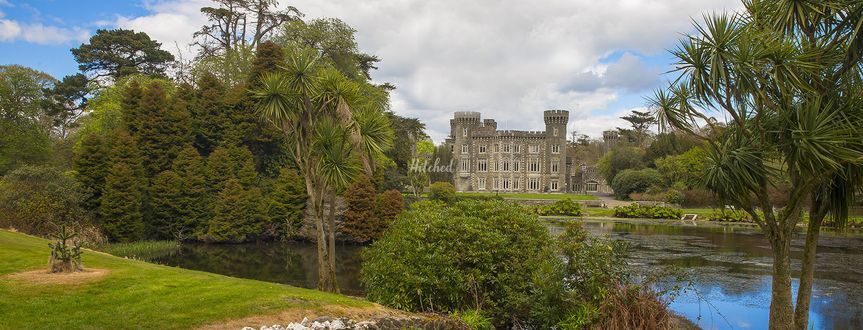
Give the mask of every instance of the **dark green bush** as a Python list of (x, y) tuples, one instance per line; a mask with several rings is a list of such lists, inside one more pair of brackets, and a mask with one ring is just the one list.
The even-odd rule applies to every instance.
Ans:
[(537, 208), (536, 210), (539, 215), (546, 216), (579, 216), (583, 215), (583, 211), (581, 205), (578, 203), (573, 201), (572, 199), (567, 198), (565, 199), (556, 201), (556, 202), (550, 205), (544, 205)]
[(614, 207), (614, 217), (627, 218), (638, 218), (661, 219), (680, 219), (682, 216), (682, 210), (665, 206), (643, 205), (634, 203), (629, 205)]
[(429, 187), (429, 194), (428, 192), (429, 199), (434, 200), (441, 201), (447, 203), (454, 201), (456, 193), (455, 188), (451, 183), (447, 182), (434, 182)]
[(649, 188), (662, 185), (664, 181), (662, 176), (657, 170), (649, 168), (637, 170), (631, 169), (622, 171), (615, 176), (611, 183), (611, 187), (614, 191), (616, 198), (621, 199), (627, 199), (631, 193), (637, 193), (646, 192)]
[(437, 201), (415, 202), (411, 209), (399, 216), (382, 238), (371, 245), (364, 253), (364, 261), (361, 278), (368, 290), (367, 297), (371, 300), (396, 308), (414, 311), (451, 313), (469, 310), (482, 310), (484, 314), (494, 319), (497, 326), (503, 326), (515, 321), (525, 322), (529, 320), (536, 279), (543, 275), (544, 264), (557, 260), (551, 248), (548, 230), (535, 216), (528, 213), (520, 206), (502, 201), (458, 201), (447, 207)]
[(365, 252), (361, 278), (368, 290), (368, 299), (403, 310), (454, 314), (475, 328), (511, 328), (515, 327), (540, 329), (557, 328), (589, 328), (616, 310), (617, 306), (608, 306), (606, 300), (632, 284), (625, 259), (628, 248), (626, 242), (596, 238), (576, 224), (568, 226), (565, 232), (556, 238), (549, 237), (548, 231), (528, 209), (503, 201), (458, 201), (449, 206), (439, 202), (426, 201), (413, 204), (410, 210), (402, 213), (381, 239), (372, 244)]

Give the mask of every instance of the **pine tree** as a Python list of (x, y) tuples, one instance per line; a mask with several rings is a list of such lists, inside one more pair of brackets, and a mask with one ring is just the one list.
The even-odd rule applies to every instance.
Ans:
[(217, 147), (222, 143), (225, 128), (230, 124), (228, 116), (226, 114), (226, 107), (223, 98), (225, 94), (225, 88), (216, 77), (208, 73), (202, 76), (198, 82), (198, 88), (191, 108), (191, 112), (194, 119), (193, 124), (195, 135), (195, 146), (202, 155), (209, 155)]
[(110, 153), (110, 166), (113, 166), (113, 164), (122, 163), (126, 164), (132, 171), (136, 179), (143, 183), (147, 182), (146, 174), (143, 165), (142, 155), (136, 141), (131, 137), (127, 131), (121, 129), (117, 129), (112, 137)]
[(280, 70), (279, 66), (285, 63), (285, 56), (283, 48), (277, 44), (271, 41), (267, 41), (258, 45), (255, 56), (249, 76), (249, 81), (247, 85), (250, 89), (254, 89), (260, 87), (260, 78), (264, 73), (273, 72)]
[(207, 159), (205, 174), (208, 190), (210, 194), (215, 195), (219, 193), (224, 188), (224, 184), (228, 179), (235, 178), (236, 170), (236, 166), (234, 160), (231, 156), (228, 149), (222, 147), (218, 147), (211, 153)]
[(404, 211), (404, 200), (401, 192), (397, 190), (392, 189), (383, 192), (377, 196), (375, 204), (375, 224), (372, 237), (373, 240), (379, 238), (389, 225), (393, 223), (399, 214)]
[(92, 133), (84, 136), (81, 142), (80, 148), (76, 150), (73, 160), (73, 166), (76, 172), (76, 177), (89, 194), (88, 198), (84, 202), (84, 206), (87, 210), (98, 211), (101, 195), (102, 197), (105, 181), (110, 163), (110, 146), (101, 135)]
[(227, 180), (222, 191), (218, 195), (214, 205), (214, 216), (210, 219), (204, 240), (211, 242), (226, 242), (235, 243), (247, 241), (253, 239), (260, 230), (260, 226), (263, 220), (263, 216), (261, 204), (261, 191), (257, 188), (245, 190), (236, 178)]
[(150, 201), (151, 217), (148, 222), (148, 230), (152, 236), (160, 239), (175, 238), (179, 238), (183, 225), (185, 213), (183, 181), (181, 177), (175, 172), (169, 170), (159, 173), (153, 180), (150, 189)]
[(209, 212), (208, 208), (209, 202), (207, 190), (207, 182), (205, 178), (205, 166), (202, 158), (191, 144), (182, 149), (172, 164), (172, 171), (177, 174), (181, 184), (181, 195), (177, 199), (177, 203), (181, 214), (179, 219), (176, 224), (178, 227), (175, 232), (182, 238), (200, 232), (205, 226)]
[(121, 103), (121, 107), (127, 130), (133, 134), (137, 133), (141, 125), (141, 114), (140, 105), (143, 94), (143, 90), (138, 81), (133, 78), (123, 92)]
[(347, 208), (344, 214), (344, 222), (343, 233), (351, 240), (360, 243), (365, 243), (374, 238), (376, 230), (374, 207), (375, 207), (375, 192), (373, 186), (368, 178), (364, 176), (349, 186), (344, 195)]
[(253, 186), (257, 185), (258, 176), (253, 159), (253, 154), (245, 147), (239, 146), (230, 148), (229, 151), (232, 161), (235, 166), (235, 172), (236, 176), (245, 189), (248, 189)]
[(172, 161), (185, 144), (191, 142), (191, 133), (190, 116), (188, 112), (186, 103), (181, 97), (172, 97), (169, 104), (164, 88), (157, 82), (153, 82), (146, 89), (140, 103), (140, 127), (136, 137), (143, 156), (145, 167), (149, 176), (153, 176), (158, 173), (169, 168)]
[(273, 184), (273, 188), (269, 196), (269, 208), (270, 228), (273, 228), (274, 236), (285, 239), (289, 239), (296, 234), (302, 224), (307, 197), (305, 184), (302, 178), (295, 169), (283, 168)]
[(104, 194), (101, 200), (100, 212), (102, 220), (102, 228), (109, 240), (121, 242), (128, 242), (140, 239), (144, 236), (144, 227), (142, 210), (143, 187), (133, 168), (123, 162), (119, 162), (113, 165), (106, 178)]

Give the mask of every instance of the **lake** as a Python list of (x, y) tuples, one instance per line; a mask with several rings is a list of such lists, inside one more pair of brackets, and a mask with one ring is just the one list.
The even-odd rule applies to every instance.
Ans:
[[(764, 237), (752, 226), (701, 224), (696, 226), (675, 222), (645, 224), (635, 221), (586, 220), (584, 225), (591, 233), (628, 241), (633, 245), (629, 263), (641, 274), (654, 274), (670, 267), (677, 267), (688, 274), (688, 286), (670, 303), (672, 309), (706, 329), (762, 329), (767, 327), (770, 292), (771, 253)], [(182, 244), (178, 250), (150, 261), (163, 264), (233, 276), (314, 288), (317, 277), (315, 246), (307, 243), (256, 243), (233, 245)], [(863, 329), (863, 237), (859, 234), (839, 234), (827, 232), (821, 236), (811, 307), (810, 326), (818, 329)], [(338, 278), (343, 294), (362, 295), (363, 291), (358, 279), (361, 266), (361, 247), (346, 245), (337, 247)], [(798, 270), (803, 241), (801, 236), (793, 241), (794, 265)], [(563, 229), (552, 221), (548, 226), (553, 234)]]

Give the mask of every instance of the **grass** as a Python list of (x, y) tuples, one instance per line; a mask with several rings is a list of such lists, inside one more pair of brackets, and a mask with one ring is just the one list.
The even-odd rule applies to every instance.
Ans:
[(293, 309), (318, 310), (327, 306), (337, 305), (352, 308), (373, 307), (371, 303), (358, 299), (279, 284), (235, 278), (214, 274), (162, 266), (86, 250), (83, 257), (84, 268), (106, 269), (110, 271), (104, 278), (85, 283), (67, 284), (37, 284), (4, 276), (13, 273), (45, 269), (49, 253), (47, 240), (8, 231), (0, 230), (0, 315), (0, 329), (33, 328), (79, 329), (116, 328), (178, 329), (195, 327), (258, 315), (270, 315)]
[(494, 197), (499, 196), (505, 199), (527, 199), (550, 200), (562, 200), (568, 198), (574, 200), (598, 200), (598, 197), (591, 195), (561, 194), (530, 193), (499, 193), (499, 194), (492, 192), (457, 192), (455, 196), (476, 197)]
[(111, 243), (98, 246), (95, 249), (115, 256), (131, 258), (141, 260), (146, 260), (175, 253), (180, 248), (180, 243), (176, 241), (139, 241), (141, 242), (121, 243)]

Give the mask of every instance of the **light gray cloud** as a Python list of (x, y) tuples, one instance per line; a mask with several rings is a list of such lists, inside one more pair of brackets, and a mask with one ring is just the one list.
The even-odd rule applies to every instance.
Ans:
[[(419, 118), (426, 123), (433, 138), (440, 142), (448, 133), (448, 123), (453, 111), (466, 110), (484, 111), (484, 116), (494, 117), (512, 129), (538, 129), (542, 127), (542, 111), (550, 108), (571, 110), (571, 128), (597, 137), (604, 128), (613, 127), (615, 119), (596, 115), (629, 111), (629, 109), (607, 109), (609, 105), (622, 99), (635, 99), (658, 83), (660, 69), (646, 65), (636, 54), (657, 55), (672, 45), (681, 32), (690, 31), (691, 17), (699, 17), (704, 12), (740, 7), (740, 0), (556, 0), (536, 1), (384, 0), (352, 1), (296, 0), (281, 4), (297, 6), (310, 19), (324, 17), (340, 18), (357, 29), (357, 40), (362, 51), (377, 55), (383, 60), (373, 78), (379, 82), (391, 82), (399, 88), (392, 95), (393, 110), (400, 114)], [(191, 41), (191, 34), (204, 23), (197, 8), (209, 2), (205, 0), (166, 0), (147, 4), (152, 13), (142, 17), (125, 17), (118, 21), (119, 26), (145, 31), (166, 45), (185, 44)], [(603, 64), (600, 60), (614, 53), (625, 53), (616, 62)], [(634, 109), (642, 104), (623, 106)]]
[(68, 28), (46, 25), (39, 23), (23, 23), (15, 20), (5, 19), (0, 19), (0, 42), (6, 42), (23, 41), (37, 44), (50, 45), (72, 43), (82, 42), (89, 38), (89, 32), (82, 28), (76, 27)]

